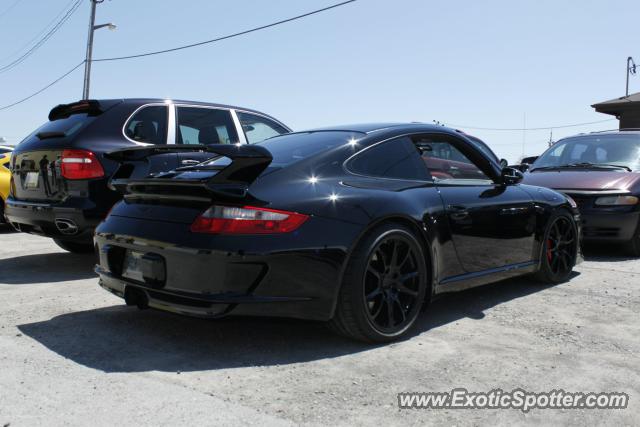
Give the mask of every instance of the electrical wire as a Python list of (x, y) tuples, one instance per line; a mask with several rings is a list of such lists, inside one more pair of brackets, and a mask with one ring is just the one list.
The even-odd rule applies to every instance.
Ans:
[(81, 66), (86, 62), (84, 60), (78, 64), (74, 67), (58, 78), (39, 90), (28, 96), (22, 99), (7, 105), (0, 107), (0, 111), (7, 109), (22, 103), (32, 98), (46, 90), (57, 83), (62, 80)]
[(217, 42), (233, 38), (273, 27), (327, 11), (356, 1), (358, 0), (349, 0), (340, 3), (289, 18), (265, 25), (220, 37), (213, 39), (163, 50), (154, 51), (143, 53), (125, 56), (106, 58), (102, 58), (91, 60), (95, 62), (114, 61), (138, 58), (167, 53)]
[(73, 14), (80, 6), (83, 0), (76, 0), (74, 4), (71, 7), (57, 23), (35, 44), (26, 52), (15, 60), (7, 65), (0, 67), (0, 73), (6, 72), (14, 68), (25, 60), (30, 56), (56, 33)]
[(571, 124), (564, 125), (550, 126), (544, 127), (522, 128), (495, 128), (481, 127), (469, 126), (447, 123), (445, 124), (449, 127), (467, 129), (477, 130), (494, 131), (526, 131), (549, 130), (576, 127), (615, 121), (617, 119), (605, 119), (603, 120)]
[[(307, 13), (293, 17), (275, 22), (270, 24), (214, 39), (175, 48), (124, 57), (95, 59), (91, 62), (111, 61), (134, 58), (159, 54), (185, 49), (215, 42), (235, 37), (265, 29), (296, 20), (316, 14), (345, 5), (358, 0), (349, 0)], [(57, 83), (66, 77), (87, 61), (82, 61), (70, 70), (55, 80), (36, 92), (28, 96), (10, 104), (4, 106), (0, 106), (0, 112), (22, 103), (41, 93)], [(78, 0), (69, 11), (75, 11), (76, 6), (83, 0)], [(4, 68), (0, 68), (1, 73)], [(68, 12), (65, 16), (70, 15)]]

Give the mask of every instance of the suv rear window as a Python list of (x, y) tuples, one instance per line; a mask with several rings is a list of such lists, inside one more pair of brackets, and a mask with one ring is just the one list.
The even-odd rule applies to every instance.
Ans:
[(76, 114), (73, 114), (68, 117), (47, 122), (36, 130), (32, 135), (36, 135), (41, 139), (57, 137), (69, 137), (74, 135), (94, 121), (96, 119), (95, 115), (90, 115), (87, 113), (80, 113)]

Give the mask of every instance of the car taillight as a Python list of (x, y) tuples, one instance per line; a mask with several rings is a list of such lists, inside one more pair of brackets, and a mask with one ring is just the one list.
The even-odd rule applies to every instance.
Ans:
[(64, 178), (73, 180), (99, 178), (104, 176), (104, 171), (94, 152), (83, 150), (63, 150), (61, 158), (61, 174)]
[(291, 212), (247, 206), (242, 207), (222, 206), (213, 206), (198, 217), (191, 226), (191, 231), (198, 233), (225, 234), (266, 234), (287, 233), (295, 230), (299, 227), (308, 219), (308, 215)]

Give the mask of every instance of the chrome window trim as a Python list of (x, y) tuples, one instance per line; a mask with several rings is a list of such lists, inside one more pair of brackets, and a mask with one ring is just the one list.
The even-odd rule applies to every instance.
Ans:
[[(364, 148), (348, 157), (342, 164), (343, 170), (349, 174), (354, 176), (373, 179), (381, 179), (395, 181), (430, 183), (428, 184), (438, 185), (437, 181), (432, 178), (431, 180), (420, 180), (412, 179), (394, 178), (374, 176), (361, 174), (354, 172), (348, 168), (347, 164), (351, 159), (372, 148), (383, 143), (399, 138), (427, 134), (437, 134), (451, 136), (449, 133), (433, 131), (434, 132), (412, 132), (394, 136), (378, 142)], [(491, 179), (492, 184), (487, 184), (487, 186), (493, 186), (499, 184), (492, 180)], [(458, 184), (443, 184), (443, 186), (455, 186)], [(460, 187), (465, 184), (459, 184)], [(474, 147), (472, 148), (479, 151)]]
[(246, 135), (242, 127), (242, 125), (236, 113), (236, 109), (232, 109), (230, 110), (232, 117), (233, 121), (240, 139), (239, 143), (244, 144), (248, 144), (248, 139), (247, 141)]
[(176, 109), (175, 104), (171, 103), (166, 103), (169, 107), (168, 128), (166, 145), (176, 145)]
[[(159, 144), (164, 145), (169, 144), (169, 136), (171, 133), (169, 126), (171, 117), (170, 108), (169, 108), (171, 104), (164, 102), (154, 102), (152, 103), (144, 104), (140, 106), (130, 114), (124, 122), (121, 131), (123, 136), (126, 140), (135, 144), (144, 146), (151, 145), (158, 145), (151, 143), (136, 141), (130, 138), (126, 134), (126, 128), (129, 122), (139, 111), (145, 108), (153, 106), (164, 106), (167, 110), (167, 132), (165, 142), (165, 144)], [(174, 139), (175, 137), (175, 129), (174, 131)]]
[(290, 133), (294, 131), (293, 130), (283, 123), (276, 119), (272, 117), (265, 114), (253, 111), (246, 110), (239, 108), (237, 108), (233, 110), (242, 113), (249, 114), (261, 117), (276, 123), (281, 126)]

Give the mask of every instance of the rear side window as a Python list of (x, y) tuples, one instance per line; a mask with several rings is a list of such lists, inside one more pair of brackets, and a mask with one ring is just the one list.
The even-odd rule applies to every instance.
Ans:
[(287, 129), (275, 122), (266, 118), (253, 114), (241, 112), (236, 112), (240, 121), (248, 143), (253, 144), (281, 134), (288, 133)]
[(398, 179), (419, 180), (430, 180), (428, 173), (419, 151), (409, 137), (400, 137), (374, 146), (364, 151), (352, 159), (348, 164), (348, 169), (355, 173), (368, 176)]
[(239, 141), (237, 133), (230, 111), (226, 110), (209, 108), (187, 107), (178, 107), (178, 113), (177, 122), (178, 126), (177, 133), (177, 144), (202, 144), (206, 145), (217, 144), (227, 144), (236, 143)]
[(129, 138), (137, 142), (156, 144), (165, 144), (167, 132), (167, 120), (168, 110), (166, 106), (148, 106), (141, 109), (136, 112), (127, 123), (125, 127), (125, 135)]

